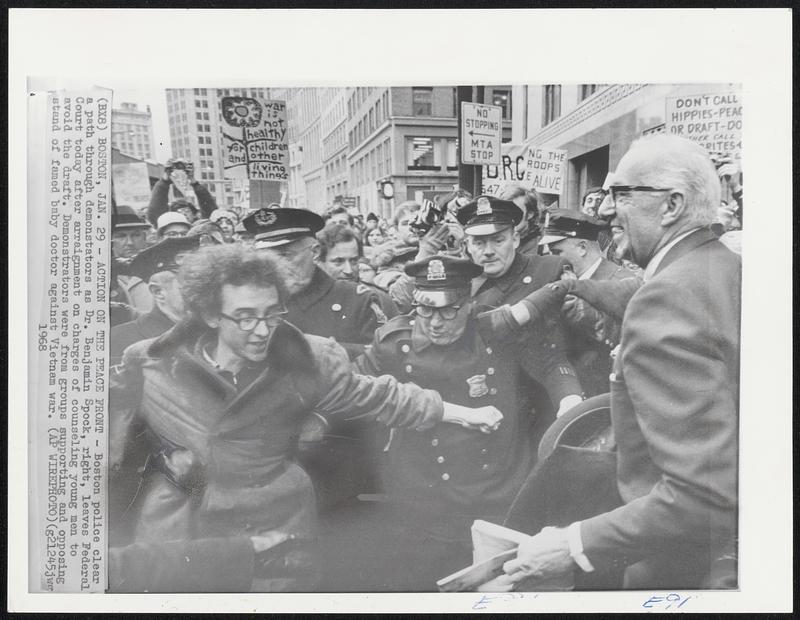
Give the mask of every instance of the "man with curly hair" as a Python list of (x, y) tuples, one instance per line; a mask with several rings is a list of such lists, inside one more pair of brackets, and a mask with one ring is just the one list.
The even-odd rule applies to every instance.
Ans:
[[(112, 469), (124, 456), (133, 422), (139, 416), (161, 444), (146, 466), (142, 490), (136, 504), (135, 542), (161, 542), (236, 536), (263, 536), (277, 532), (296, 537), (291, 552), (308, 554), (309, 548), (297, 549), (297, 541), (310, 539), (315, 533), (315, 499), (310, 477), (293, 459), (304, 424), (314, 416), (373, 418), (384, 425), (423, 429), (445, 420), (488, 432), (495, 429), (503, 415), (494, 407), (468, 408), (443, 402), (436, 392), (401, 383), (388, 376), (374, 378), (352, 373), (345, 350), (333, 340), (304, 334), (282, 319), (286, 289), (279, 266), (269, 257), (236, 244), (204, 247), (183, 262), (178, 276), (190, 318), (160, 337), (135, 343), (125, 351), (122, 363), (112, 370), (111, 385), (110, 457)], [(313, 577), (300, 569), (296, 557), (286, 563), (294, 569), (283, 578), (268, 579), (252, 586), (259, 591), (284, 591), (313, 587)], [(309, 558), (300, 565), (314, 566)]]

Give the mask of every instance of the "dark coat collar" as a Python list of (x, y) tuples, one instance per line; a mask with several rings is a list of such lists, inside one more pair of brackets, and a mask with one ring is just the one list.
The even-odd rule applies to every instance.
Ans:
[(157, 304), (154, 303), (153, 307), (150, 312), (144, 314), (138, 317), (134, 322), (137, 329), (148, 338), (159, 336), (173, 327), (175, 323), (170, 319), (158, 308)]
[(304, 310), (316, 303), (329, 292), (334, 285), (335, 281), (320, 268), (316, 266), (311, 281), (307, 287), (289, 300), (289, 305), (300, 310)]
[(529, 263), (533, 259), (529, 256), (521, 254), (517, 251), (510, 267), (507, 272), (498, 278), (488, 278), (487, 283), (505, 293), (519, 280), (519, 276), (525, 271)]

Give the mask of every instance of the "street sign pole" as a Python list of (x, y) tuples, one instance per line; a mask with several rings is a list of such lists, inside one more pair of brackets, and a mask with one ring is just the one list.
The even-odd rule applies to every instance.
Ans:
[(456, 156), (459, 163), (458, 170), (458, 181), (459, 187), (476, 195), (474, 191), (476, 171), (476, 167), (472, 165), (466, 165), (461, 163), (461, 152), (464, 147), (463, 142), (460, 137), (463, 120), (462, 113), (462, 102), (473, 102), (473, 86), (457, 86), (457, 129), (459, 137), (457, 153)]
[(459, 166), (472, 168), (472, 184), (464, 186), (476, 196), (482, 193), (482, 167), (486, 165), (500, 165), (501, 161), (502, 125), (502, 110), (500, 106), (489, 105), (477, 102), (465, 101), (460, 103)]
[[(482, 166), (473, 166), (473, 184), (472, 193), (474, 197), (482, 194)], [(483, 102), (484, 98), (485, 86), (473, 86), (473, 97), (472, 101), (477, 102)]]

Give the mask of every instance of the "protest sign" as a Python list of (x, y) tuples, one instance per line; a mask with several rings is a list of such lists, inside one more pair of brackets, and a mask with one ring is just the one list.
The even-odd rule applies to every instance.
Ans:
[(138, 212), (148, 207), (151, 191), (147, 163), (142, 161), (135, 163), (118, 163), (112, 165), (113, 185), (114, 196), (116, 204), (130, 206)]
[(516, 145), (502, 144), (501, 166), (483, 166), (483, 193), (491, 195), (499, 195), (508, 184), (519, 185), (527, 189), (552, 194), (563, 194), (565, 186), (567, 150), (551, 149), (528, 144)]
[(697, 142), (711, 153), (741, 159), (742, 105), (738, 93), (726, 92), (666, 98), (665, 130), (667, 134), (681, 136)]
[(287, 135), (286, 102), (276, 100), (258, 100), (254, 98), (233, 96), (222, 98), (222, 116), (227, 127), (222, 128), (224, 177), (257, 180), (288, 181), (289, 164)]

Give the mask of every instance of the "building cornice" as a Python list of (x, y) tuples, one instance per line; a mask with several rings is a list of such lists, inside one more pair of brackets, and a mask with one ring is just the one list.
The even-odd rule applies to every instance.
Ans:
[(619, 102), (633, 97), (648, 88), (649, 84), (617, 84), (598, 91), (583, 101), (574, 109), (550, 123), (528, 138), (530, 142), (544, 146), (555, 143), (561, 144), (569, 141), (568, 132), (585, 121), (601, 115), (610, 108)]

